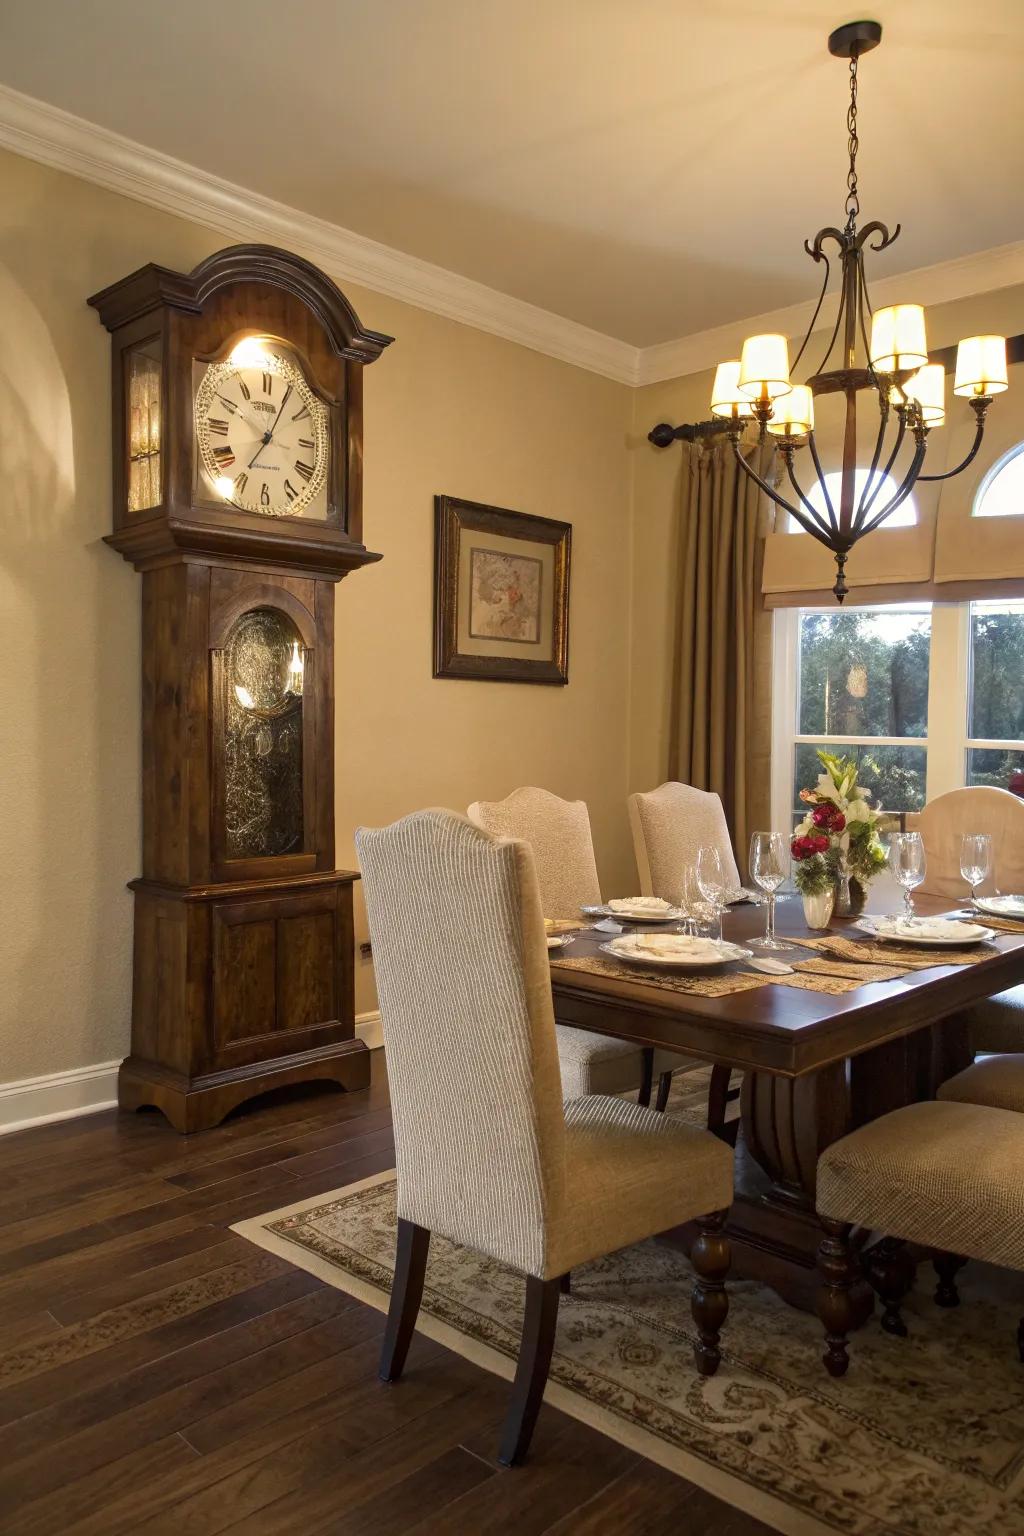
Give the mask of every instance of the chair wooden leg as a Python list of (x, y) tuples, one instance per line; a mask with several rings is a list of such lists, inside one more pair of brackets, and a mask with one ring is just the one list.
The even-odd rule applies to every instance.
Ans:
[(857, 1319), (850, 1294), (857, 1275), (857, 1264), (850, 1246), (851, 1224), (820, 1217), (825, 1235), (818, 1249), (818, 1264), (822, 1279), (817, 1298), (818, 1315), (825, 1328), (826, 1349), (823, 1357), (823, 1364), (830, 1375), (837, 1378), (845, 1375), (849, 1364), (847, 1348), (848, 1336)]
[(430, 1230), (399, 1218), (395, 1272), (379, 1367), (379, 1378), (385, 1382), (397, 1382), (401, 1377), (421, 1303), (430, 1237)]
[(571, 1294), (571, 1274), (568, 1272), (560, 1277), (559, 1284), (560, 1294), (567, 1295)]
[(899, 1337), (906, 1337), (908, 1330), (902, 1318), (900, 1309), (903, 1300), (913, 1286), (916, 1267), (905, 1243), (899, 1239), (886, 1237), (870, 1249), (867, 1258), (869, 1278), (883, 1305), (881, 1324), (884, 1331)]
[(960, 1303), (960, 1297), (955, 1278), (959, 1270), (967, 1264), (966, 1258), (948, 1253), (939, 1253), (934, 1256), (933, 1264), (938, 1280), (934, 1298), (937, 1305), (944, 1308), (956, 1308)]
[(708, 1130), (728, 1144), (735, 1147), (740, 1124), (738, 1119), (726, 1121), (727, 1106), (739, 1096), (738, 1091), (730, 1088), (732, 1072), (728, 1066), (714, 1065), (712, 1069), (708, 1096), (707, 1123)]
[(656, 1112), (663, 1113), (667, 1107), (672, 1085), (672, 1072), (663, 1072), (659, 1077), (657, 1092), (654, 1108)]
[(521, 1462), (527, 1454), (546, 1385), (555, 1338), (561, 1281), (557, 1278), (546, 1281), (530, 1276), (527, 1280), (523, 1332), (511, 1400), (503, 1428), (497, 1458), (502, 1465), (511, 1466)]
[(723, 1230), (728, 1212), (722, 1210), (696, 1218), (698, 1235), (693, 1245), (690, 1256), (696, 1275), (691, 1301), (691, 1311), (697, 1331), (697, 1341), (694, 1346), (695, 1362), (699, 1373), (704, 1376), (714, 1376), (720, 1363), (720, 1332), (728, 1316), (729, 1300), (724, 1281), (730, 1268), (731, 1258), (730, 1244)]
[(653, 1084), (653, 1059), (654, 1055), (653, 1048), (644, 1048), (642, 1052), (643, 1068), (642, 1080), (637, 1102), (643, 1107), (650, 1107)]

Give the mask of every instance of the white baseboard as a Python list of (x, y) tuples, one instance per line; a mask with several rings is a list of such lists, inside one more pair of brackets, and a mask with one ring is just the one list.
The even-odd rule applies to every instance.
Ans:
[(382, 1048), (384, 1043), (379, 1009), (361, 1014), (356, 1016), (355, 1031), (357, 1038), (362, 1039), (369, 1049)]
[(115, 1107), (117, 1076), (120, 1061), (112, 1061), (0, 1085), (0, 1135), (39, 1125)]
[[(0, 1135), (115, 1107), (117, 1102), (117, 1073), (121, 1061), (112, 1061), (0, 1085)], [(371, 1050), (383, 1047), (379, 1009), (356, 1016), (356, 1034)]]

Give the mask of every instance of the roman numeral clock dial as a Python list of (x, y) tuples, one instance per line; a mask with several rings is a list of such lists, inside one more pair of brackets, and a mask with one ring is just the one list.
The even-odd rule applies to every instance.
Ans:
[(226, 361), (208, 365), (201, 377), (194, 405), (197, 458), (217, 497), (240, 509), (268, 515), (302, 515), (324, 490), (327, 478), (329, 444), (328, 411), (291, 358), (251, 338), (241, 342)]

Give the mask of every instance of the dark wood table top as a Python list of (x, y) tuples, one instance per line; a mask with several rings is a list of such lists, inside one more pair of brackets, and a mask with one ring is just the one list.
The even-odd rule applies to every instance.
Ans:
[[(621, 978), (553, 966), (552, 981), (556, 1020), (734, 1067), (796, 1077), (914, 1031), (1024, 981), (1024, 934), (998, 934), (988, 959), (974, 965), (943, 965), (937, 950), (935, 967), (885, 982), (869, 983), (839, 996), (772, 984), (718, 999), (669, 991), (635, 975), (623, 963)], [(764, 910), (748, 904), (729, 910), (724, 921), (724, 937), (740, 944), (764, 930)], [(798, 896), (777, 902), (777, 936), (809, 935)], [(574, 940), (565, 957), (594, 953), (610, 935), (586, 931)], [(914, 904), (921, 915), (936, 915), (957, 910), (948, 899), (918, 896)], [(788, 962), (809, 957), (809, 951), (798, 946), (775, 957)], [(832, 931), (858, 937), (845, 921), (833, 920)]]

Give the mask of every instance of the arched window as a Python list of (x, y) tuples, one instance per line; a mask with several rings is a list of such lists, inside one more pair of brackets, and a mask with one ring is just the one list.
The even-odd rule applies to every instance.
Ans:
[(982, 517), (1019, 515), (1024, 512), (1024, 443), (1019, 443), (999, 459), (982, 480), (972, 510), (972, 515)]
[[(888, 517), (880, 524), (877, 531), (882, 531), (889, 528), (912, 526), (917, 522), (916, 508), (912, 494)], [(875, 515), (897, 493), (899, 482), (891, 476), (883, 476), (868, 517)], [(838, 516), (842, 479), (842, 471), (835, 471), (825, 475), (825, 481), (833, 508)], [(808, 493), (808, 499), (817, 512), (823, 517), (827, 516), (824, 495), (820, 485), (816, 480)], [(855, 487), (855, 498), (858, 503), (867, 481), (868, 473), (866, 468), (856, 470)], [(801, 532), (800, 528), (795, 519), (789, 518), (789, 532)], [(876, 471), (875, 487), (879, 477)]]

